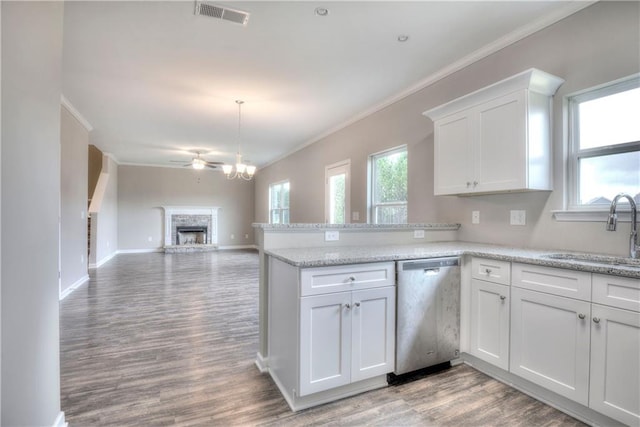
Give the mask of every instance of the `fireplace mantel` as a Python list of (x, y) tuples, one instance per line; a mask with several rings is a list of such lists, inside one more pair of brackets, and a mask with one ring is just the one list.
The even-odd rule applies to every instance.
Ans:
[(217, 245), (218, 241), (217, 224), (217, 218), (219, 207), (211, 206), (161, 206), (164, 210), (164, 243), (165, 247), (172, 245), (172, 224), (171, 219), (173, 215), (211, 215), (211, 222), (210, 239), (209, 244), (213, 245)]

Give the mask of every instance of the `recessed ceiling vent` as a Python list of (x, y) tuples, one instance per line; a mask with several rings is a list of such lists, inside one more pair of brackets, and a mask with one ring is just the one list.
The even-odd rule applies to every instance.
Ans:
[(224, 20), (243, 25), (247, 25), (249, 17), (249, 13), (242, 11), (221, 6), (206, 2), (196, 1), (195, 15), (202, 15)]

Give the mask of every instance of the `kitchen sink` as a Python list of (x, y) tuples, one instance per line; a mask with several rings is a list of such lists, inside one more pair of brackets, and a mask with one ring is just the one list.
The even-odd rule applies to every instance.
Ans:
[(593, 264), (597, 264), (617, 266), (632, 267), (640, 268), (640, 259), (635, 259), (619, 257), (585, 254), (563, 253), (553, 253), (555, 254), (542, 255), (543, 258), (559, 260), (575, 261)]

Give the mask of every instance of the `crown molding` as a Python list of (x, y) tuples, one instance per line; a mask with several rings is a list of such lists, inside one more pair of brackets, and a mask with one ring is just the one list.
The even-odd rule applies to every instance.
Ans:
[(72, 115), (89, 133), (94, 129), (92, 125), (84, 117), (69, 101), (64, 95), (61, 95), (61, 103)]

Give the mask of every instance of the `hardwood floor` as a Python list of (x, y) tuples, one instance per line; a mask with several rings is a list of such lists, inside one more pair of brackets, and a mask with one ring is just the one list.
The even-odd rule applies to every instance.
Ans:
[(61, 382), (62, 408), (71, 426), (149, 426), (172, 425), (186, 426), (239, 425), (419, 425), (442, 426), (517, 425), (524, 426), (579, 426), (580, 422), (466, 366), (458, 366), (421, 379), (292, 414), (269, 375), (260, 374), (254, 364), (258, 340), (257, 308), (258, 292), (258, 257), (254, 251), (222, 251), (211, 253), (181, 254), (122, 254), (92, 273), (90, 281), (61, 302)]

